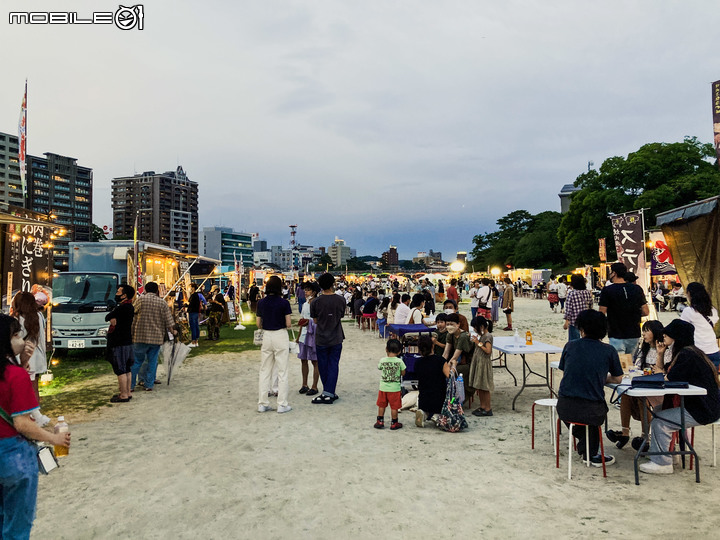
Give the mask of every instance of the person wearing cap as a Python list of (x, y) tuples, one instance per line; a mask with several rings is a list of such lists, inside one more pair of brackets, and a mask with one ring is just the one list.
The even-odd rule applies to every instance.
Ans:
[(226, 306), (224, 298), (218, 285), (213, 285), (209, 295), (208, 307), (209, 311), (208, 322), (208, 335), (207, 340), (219, 340), (219, 334), (223, 316), (225, 312)]
[(599, 300), (599, 311), (607, 315), (609, 343), (620, 353), (634, 354), (641, 336), (641, 318), (649, 315), (649, 308), (642, 288), (626, 281), (627, 268), (623, 262), (615, 262), (610, 267), (610, 276), (611, 284), (604, 287), (601, 292)]
[[(667, 369), (667, 381), (685, 382), (705, 389), (708, 394), (701, 396), (686, 396), (684, 401), (685, 409), (684, 415), (686, 428), (713, 423), (720, 418), (720, 380), (714, 366), (703, 352), (694, 345), (694, 328), (691, 323), (677, 319), (666, 326), (664, 332), (664, 343), (668, 346), (673, 345), (673, 358)], [(651, 435), (650, 452), (668, 452), (673, 432), (678, 431), (681, 420), (681, 409), (671, 396), (665, 396), (662, 410), (656, 413), (651, 423)], [(673, 474), (672, 455), (651, 455), (649, 461), (639, 465), (639, 471), (650, 474)], [(682, 347), (681, 344), (691, 344)]]

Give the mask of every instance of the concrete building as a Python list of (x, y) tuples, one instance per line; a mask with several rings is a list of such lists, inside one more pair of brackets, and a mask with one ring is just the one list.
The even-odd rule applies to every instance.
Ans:
[(23, 198), (19, 169), (17, 136), (0, 132), (0, 202), (22, 207), (44, 215), (56, 215), (54, 222), (65, 227), (68, 231), (68, 235), (54, 239), (54, 268), (60, 271), (67, 270), (69, 253), (68, 242), (73, 241), (91, 241), (93, 181), (93, 169), (77, 165), (77, 159), (48, 152), (42, 157), (27, 155), (26, 164), (27, 197)]
[(267, 241), (263, 240), (255, 240), (253, 243), (253, 250), (256, 252), (263, 252), (268, 250), (267, 247)]
[(114, 238), (132, 238), (136, 214), (138, 218), (138, 238), (147, 241), (167, 246), (185, 253), (199, 253), (198, 230), (198, 183), (189, 180), (182, 167), (178, 166), (176, 170), (163, 173), (146, 172), (132, 176), (115, 178), (112, 182), (112, 197)]
[(565, 184), (558, 195), (560, 199), (561, 203), (561, 213), (567, 213), (571, 202), (571, 197), (573, 193), (580, 190), (580, 188), (576, 187), (572, 184)]
[(18, 153), (19, 151), (18, 144), (18, 136), (5, 133), (0, 133), (0, 202), (3, 203), (21, 207), (25, 207), (25, 200), (22, 193), (19, 167)]
[(334, 266), (337, 268), (344, 266), (351, 257), (351, 248), (345, 245), (345, 241), (335, 236), (335, 240), (331, 246), (329, 246), (327, 252), (333, 262)]
[(252, 237), (251, 233), (237, 232), (228, 227), (204, 227), (201, 234), (202, 240), (201, 239), (202, 254), (207, 257), (221, 260), (221, 266), (224, 267), (234, 268), (235, 259), (245, 267), (251, 267), (254, 263), (254, 254), (251, 245)]
[(399, 259), (396, 246), (389, 246), (388, 251), (382, 253), (382, 259), (384, 268), (390, 271), (397, 271), (399, 268)]

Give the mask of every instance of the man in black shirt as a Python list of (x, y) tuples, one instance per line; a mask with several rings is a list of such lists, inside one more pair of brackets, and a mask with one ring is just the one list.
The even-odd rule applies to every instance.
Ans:
[(610, 279), (612, 283), (604, 287), (601, 292), (599, 302), (599, 311), (607, 315), (609, 341), (619, 354), (625, 353), (630, 354), (634, 353), (641, 335), (641, 318), (649, 315), (649, 308), (642, 288), (632, 283), (627, 283), (625, 278), (628, 271), (624, 263), (618, 262), (611, 265)]
[(312, 400), (313, 404), (331, 404), (339, 397), (335, 394), (339, 370), (339, 364), (344, 336), (341, 321), (345, 313), (346, 305), (344, 298), (334, 292), (334, 278), (330, 273), (325, 273), (317, 280), (323, 292), (310, 304), (310, 314), (317, 326), (315, 335), (318, 366), (323, 387), (323, 393)]

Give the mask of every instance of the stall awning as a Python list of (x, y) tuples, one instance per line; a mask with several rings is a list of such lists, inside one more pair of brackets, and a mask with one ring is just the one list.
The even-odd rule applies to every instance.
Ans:
[(717, 208), (719, 196), (710, 198), (687, 205), (665, 212), (657, 214), (656, 219), (657, 226), (661, 226), (673, 222), (684, 220), (689, 220), (709, 214)]

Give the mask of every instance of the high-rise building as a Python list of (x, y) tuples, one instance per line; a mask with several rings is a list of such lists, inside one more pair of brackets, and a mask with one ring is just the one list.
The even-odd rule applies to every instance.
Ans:
[(112, 182), (112, 197), (114, 238), (133, 238), (135, 219), (138, 215), (138, 239), (164, 245), (185, 253), (199, 253), (198, 232), (198, 184), (188, 179), (182, 167), (178, 166), (176, 170), (163, 173), (147, 172), (131, 176), (114, 178)]
[(226, 227), (205, 227), (202, 231), (202, 254), (208, 257), (221, 260), (221, 266), (226, 267), (234, 267), (235, 259), (245, 267), (250, 267), (254, 265), (253, 256), (253, 249), (251, 245), (252, 237), (251, 233), (237, 232), (230, 228)]
[(351, 257), (351, 248), (345, 244), (344, 240), (335, 237), (335, 240), (331, 246), (329, 246), (327, 252), (333, 262), (333, 265), (337, 268), (344, 266)]
[(0, 133), (0, 202), (16, 206), (25, 207), (25, 202), (21, 187), (18, 154), (18, 137), (5, 133)]
[(399, 259), (396, 246), (389, 246), (388, 251), (382, 253), (382, 259), (385, 270), (386, 269), (389, 271), (396, 271), (399, 267)]
[(69, 257), (68, 246), (69, 241), (91, 241), (92, 211), (93, 169), (77, 165), (77, 159), (48, 152), (42, 157), (28, 155), (26, 159), (27, 169), (27, 198), (23, 197), (19, 171), (18, 150), (18, 136), (0, 132), (0, 202), (21, 206), (40, 214), (57, 216), (52, 221), (67, 228), (68, 235), (54, 239), (54, 266), (58, 271), (67, 270)]

